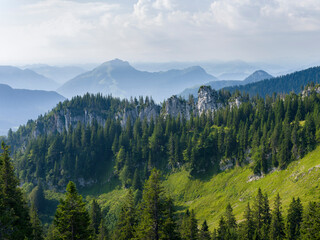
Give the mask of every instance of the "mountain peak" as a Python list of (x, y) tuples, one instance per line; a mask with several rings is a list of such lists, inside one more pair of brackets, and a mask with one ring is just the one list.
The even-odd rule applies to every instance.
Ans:
[(244, 82), (249, 83), (251, 83), (264, 80), (267, 79), (273, 78), (274, 77), (265, 71), (263, 70), (258, 70), (254, 72), (245, 79), (244, 78)]
[(130, 66), (129, 62), (121, 60), (121, 59), (116, 58), (116, 59), (111, 60), (103, 63), (103, 64), (100, 65), (103, 66), (109, 66), (114, 68), (123, 67), (131, 67), (131, 64)]

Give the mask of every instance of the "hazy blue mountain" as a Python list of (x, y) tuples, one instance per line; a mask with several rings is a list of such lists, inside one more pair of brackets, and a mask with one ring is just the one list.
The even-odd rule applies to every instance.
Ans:
[(300, 92), (302, 87), (312, 82), (316, 83), (320, 83), (320, 67), (313, 67), (307, 69), (282, 76), (272, 78), (261, 81), (240, 86), (235, 86), (227, 87), (226, 90), (232, 91), (238, 90), (243, 91), (247, 93), (251, 96), (259, 95), (263, 97), (267, 95), (271, 96), (273, 93), (277, 93), (284, 94), (289, 93), (292, 91), (296, 93)]
[(59, 94), (53, 91), (34, 90), (18, 89), (14, 89), (9, 86), (4, 84), (0, 84), (0, 107), (1, 111), (0, 120), (0, 135), (7, 134), (8, 128), (14, 128), (26, 123), (29, 119), (33, 119), (37, 118), (41, 114), (43, 114), (50, 110), (59, 102), (65, 100), (65, 98)]
[(244, 85), (245, 84), (257, 82), (262, 80), (269, 79), (273, 78), (273, 76), (266, 72), (262, 70), (257, 70), (259, 71), (256, 71), (249, 76), (243, 80)]
[(127, 62), (117, 59), (104, 63), (91, 71), (82, 74), (74, 78), (67, 82), (58, 89), (58, 92), (65, 96), (70, 97), (77, 95), (82, 95), (87, 92), (94, 93), (111, 94), (114, 96), (122, 97), (139, 96), (152, 96), (155, 101), (161, 101), (177, 92), (182, 91), (187, 86), (193, 86), (199, 84), (203, 84), (209, 81), (217, 80), (215, 77), (209, 74), (202, 68), (198, 66), (191, 67), (181, 70), (174, 70), (155, 72), (140, 71), (134, 68)]
[(87, 71), (86, 69), (81, 67), (75, 66), (66, 66), (62, 67), (52, 66), (42, 64), (40, 65), (32, 65), (28, 66), (28, 69), (30, 69), (37, 73), (54, 80), (58, 83), (62, 84), (74, 77)]
[[(250, 75), (242, 81), (238, 80), (227, 80), (213, 81), (203, 84), (204, 85), (211, 86), (212, 89), (218, 90), (226, 87), (233, 86), (242, 85), (259, 81), (272, 78), (273, 76), (262, 70), (257, 70)], [(197, 96), (197, 92), (200, 86), (201, 85), (197, 85), (191, 88), (188, 88), (182, 91), (179, 95), (180, 95), (184, 98), (188, 98), (189, 95)]]
[(19, 68), (11, 66), (0, 66), (0, 83), (4, 84), (8, 84), (14, 88), (28, 89), (37, 90), (55, 90), (58, 86), (58, 84), (53, 80), (39, 74), (29, 69), (25, 69), (23, 70)]

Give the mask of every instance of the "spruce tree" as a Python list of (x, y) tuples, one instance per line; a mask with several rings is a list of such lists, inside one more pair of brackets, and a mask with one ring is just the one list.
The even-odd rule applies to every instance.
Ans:
[(33, 240), (43, 240), (43, 230), (42, 225), (37, 213), (37, 208), (32, 204), (30, 211), (31, 223), (33, 231)]
[(89, 211), (89, 215), (91, 220), (91, 225), (92, 229), (94, 229), (95, 234), (98, 234), (99, 230), (99, 228), (102, 217), (101, 209), (96, 199), (93, 199), (91, 205), (91, 207)]
[(294, 197), (292, 200), (292, 201), (289, 206), (287, 217), (287, 228), (286, 226), (287, 232), (287, 239), (290, 240), (295, 240), (300, 238), (300, 231), (302, 220), (302, 218), (303, 208), (299, 198), (296, 201)]
[(163, 187), (161, 186), (161, 182), (160, 178), (161, 176), (159, 170), (153, 169), (150, 176), (145, 185), (143, 193), (143, 197), (141, 205), (141, 219), (136, 231), (136, 238), (141, 239), (156, 240), (160, 239), (162, 229), (164, 220), (164, 211), (165, 213), (164, 204), (165, 200), (164, 196)]
[(126, 201), (124, 202), (122, 207), (121, 210), (114, 234), (113, 239), (117, 240), (121, 240), (132, 239), (134, 236), (134, 229), (136, 225), (136, 210), (134, 204), (134, 197), (131, 189), (129, 189), (129, 191), (126, 197)]
[(317, 202), (310, 202), (307, 207), (305, 211), (305, 213), (303, 217), (303, 221), (301, 229), (301, 238), (305, 240), (310, 239), (320, 239), (320, 223), (319, 219), (320, 213), (320, 204)]
[(270, 239), (280, 240), (285, 238), (285, 229), (284, 222), (282, 214), (281, 201), (279, 194), (278, 194), (275, 200), (274, 207), (274, 208), (272, 212), (272, 217), (270, 229)]
[(250, 204), (248, 203), (247, 207), (244, 214), (244, 221), (240, 224), (239, 229), (239, 239), (244, 240), (252, 240), (254, 234), (255, 228), (252, 211), (250, 207)]
[(65, 199), (61, 199), (56, 211), (54, 219), (54, 224), (57, 234), (54, 238), (65, 240), (88, 239), (92, 239), (92, 232), (90, 226), (90, 220), (89, 215), (85, 207), (85, 204), (82, 199), (82, 196), (78, 194), (76, 187), (74, 183), (70, 181), (67, 186), (65, 195)]
[(199, 240), (209, 240), (211, 239), (209, 230), (206, 220), (204, 220), (204, 221), (199, 232)]
[(104, 218), (102, 218), (101, 221), (99, 228), (99, 232), (98, 230), (99, 234), (97, 236), (97, 240), (107, 240), (108, 238), (108, 232), (106, 227), (105, 224)]
[(18, 186), (19, 182), (16, 176), (15, 176), (13, 167), (10, 160), (9, 151), (9, 147), (2, 142), (2, 152), (0, 156), (0, 187), (1, 191), (0, 196), (0, 208), (1, 212), (0, 221), (0, 233), (4, 238), (11, 239), (22, 239), (32, 237), (32, 229), (30, 221), (29, 210), (23, 197), (22, 191)]
[(231, 203), (229, 203), (226, 208), (225, 215), (225, 223), (226, 221), (227, 230), (226, 239), (234, 240), (237, 239), (237, 225), (235, 217), (233, 213), (233, 210), (230, 204)]

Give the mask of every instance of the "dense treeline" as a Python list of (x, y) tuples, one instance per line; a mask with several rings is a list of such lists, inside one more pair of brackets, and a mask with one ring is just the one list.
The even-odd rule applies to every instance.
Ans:
[[(141, 200), (135, 203), (133, 189), (129, 189), (121, 208), (115, 228), (110, 231), (107, 230), (105, 220), (98, 203), (94, 199), (91, 203), (90, 214), (85, 210), (83, 201), (76, 191), (74, 183), (70, 182), (67, 187), (66, 197), (58, 207), (53, 224), (47, 239), (109, 239), (122, 240), (137, 239), (156, 240), (160, 239), (185, 240), (236, 240), (241, 239), (245, 240), (262, 239), (266, 240), (281, 239), (295, 240), (300, 239), (320, 239), (319, 233), (320, 227), (318, 220), (320, 213), (320, 202), (312, 202), (304, 209), (299, 198), (293, 198), (286, 212), (282, 209), (280, 196), (276, 195), (271, 208), (268, 197), (259, 188), (251, 207), (249, 202), (244, 212), (242, 221), (237, 221), (233, 213), (232, 205), (228, 204), (224, 213), (220, 218), (217, 228), (210, 232), (206, 221), (199, 223), (196, 217), (196, 212), (188, 209), (181, 213), (177, 212), (173, 200), (167, 197), (161, 183), (161, 176), (158, 170), (153, 169), (143, 188), (143, 196)], [(70, 207), (72, 203), (74, 207), (72, 215)]]
[(316, 83), (320, 83), (320, 67), (314, 67), (301, 71), (296, 72), (282, 76), (253, 83), (241, 86), (236, 86), (224, 88), (232, 92), (237, 90), (239, 91), (248, 93), (250, 96), (254, 96), (258, 95), (262, 97), (269, 95), (269, 96), (275, 93), (284, 94), (288, 94), (293, 91), (293, 92), (298, 93), (301, 91), (301, 86), (305, 86), (312, 82)]
[(114, 229), (107, 229), (106, 217), (103, 213), (97, 201), (93, 198), (87, 210), (86, 205), (73, 182), (68, 183), (65, 195), (58, 206), (52, 224), (45, 235), (37, 214), (38, 209), (32, 200), (31, 211), (23, 197), (22, 190), (18, 187), (19, 181), (15, 176), (9, 155), (8, 147), (3, 144), (0, 159), (1, 170), (0, 175), (0, 239), (29, 239), (40, 240), (44, 238), (48, 240), (73, 239), (97, 239), (101, 240), (112, 239), (144, 239), (156, 240), (160, 239), (189, 240), (197, 239), (202, 240), (217, 239), (221, 240), (228, 239), (232, 240), (243, 239), (280, 239), (319, 239), (320, 226), (318, 221), (320, 214), (320, 202), (312, 202), (304, 209), (299, 198), (293, 198), (286, 213), (282, 209), (280, 196), (275, 197), (272, 209), (270, 206), (268, 196), (259, 189), (257, 194), (253, 201), (252, 206), (248, 203), (241, 221), (236, 221), (231, 204), (227, 205), (225, 212), (220, 218), (217, 228), (210, 232), (206, 220), (200, 225), (197, 219), (195, 210), (187, 210), (183, 213), (178, 213), (172, 199), (167, 196), (162, 186), (160, 171), (153, 169), (148, 179), (144, 185), (141, 199), (135, 202), (133, 188), (129, 189), (125, 198)]
[[(251, 162), (252, 168), (255, 174), (267, 173), (274, 168), (284, 169), (290, 162), (300, 158), (313, 149), (320, 140), (320, 95), (312, 90), (309, 96), (296, 95), (292, 93), (283, 97), (269, 97), (265, 99), (257, 97), (242, 102), (239, 107), (228, 106), (200, 116), (193, 116), (188, 120), (183, 116), (175, 118), (161, 116), (156, 119), (144, 120), (137, 118), (134, 122), (129, 118), (125, 126), (121, 126), (120, 121), (110, 117), (103, 126), (94, 121), (89, 125), (85, 126), (79, 122), (73, 129), (59, 133), (44, 135), (31, 139), (26, 147), (14, 152), (14, 161), (18, 175), (22, 181), (36, 183), (40, 180), (44, 180), (46, 184), (54, 188), (64, 187), (71, 180), (83, 186), (113, 176), (117, 176), (126, 188), (136, 184), (136, 178), (143, 182), (148, 176), (148, 172), (154, 167), (158, 168), (165, 172), (171, 171), (183, 167), (190, 170), (192, 175), (196, 176), (212, 169), (219, 171), (234, 165), (240, 166)], [(14, 142), (9, 135), (8, 139), (9, 143)], [(237, 92), (233, 97), (241, 94)]]

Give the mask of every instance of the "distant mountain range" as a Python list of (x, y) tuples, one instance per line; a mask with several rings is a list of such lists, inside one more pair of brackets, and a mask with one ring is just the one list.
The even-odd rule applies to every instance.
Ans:
[(152, 96), (155, 101), (159, 102), (182, 90), (187, 86), (193, 86), (199, 84), (203, 84), (210, 81), (216, 81), (218, 79), (208, 73), (202, 68), (198, 66), (191, 67), (181, 70), (174, 70), (155, 72), (140, 71), (134, 68), (127, 62), (117, 59), (104, 63), (91, 71), (82, 74), (74, 78), (67, 82), (58, 89), (58, 92), (67, 97), (82, 95), (88, 92), (93, 93), (112, 94), (113, 96), (124, 97), (128, 98), (132, 96)]
[[(242, 81), (236, 80), (227, 80), (213, 81), (203, 84), (204, 85), (209, 86), (213, 89), (217, 90), (230, 86), (244, 85), (247, 84), (260, 81), (262, 80), (269, 79), (273, 78), (273, 76), (266, 72), (262, 70), (258, 70), (253, 73), (246, 78)], [(189, 95), (197, 96), (198, 88), (199, 90), (200, 85), (196, 85), (195, 87), (189, 88), (186, 89), (179, 94), (181, 96), (184, 98), (188, 98)]]
[(52, 91), (32, 90), (18, 89), (14, 89), (9, 86), (4, 84), (0, 84), (0, 107), (1, 111), (0, 120), (0, 135), (4, 135), (8, 133), (8, 129), (17, 127), (22, 124), (24, 124), (30, 119), (35, 119), (41, 114), (43, 114), (54, 107), (59, 102), (65, 100), (65, 98), (59, 94)]
[(30, 69), (35, 72), (48, 78), (52, 79), (57, 82), (57, 83), (62, 84), (76, 76), (83, 73), (87, 71), (86, 69), (81, 67), (75, 66), (63, 66), (65, 67), (52, 66), (43, 64), (40, 64), (36, 65), (30, 65), (26, 68)]
[(53, 80), (43, 76), (29, 69), (25, 69), (23, 70), (19, 68), (11, 66), (0, 66), (0, 83), (9, 85), (14, 88), (26, 89), (37, 90), (54, 90), (58, 87), (58, 83), (57, 83)]
[(238, 86), (226, 87), (225, 89), (232, 92), (236, 90), (240, 90), (241, 92), (245, 92), (252, 96), (259, 95), (263, 97), (267, 95), (271, 96), (273, 93), (286, 94), (292, 91), (296, 93), (300, 92), (302, 87), (303, 87), (309, 83), (313, 82), (314, 83), (320, 83), (320, 67), (314, 67), (282, 76), (270, 79), (252, 83), (246, 85)]

